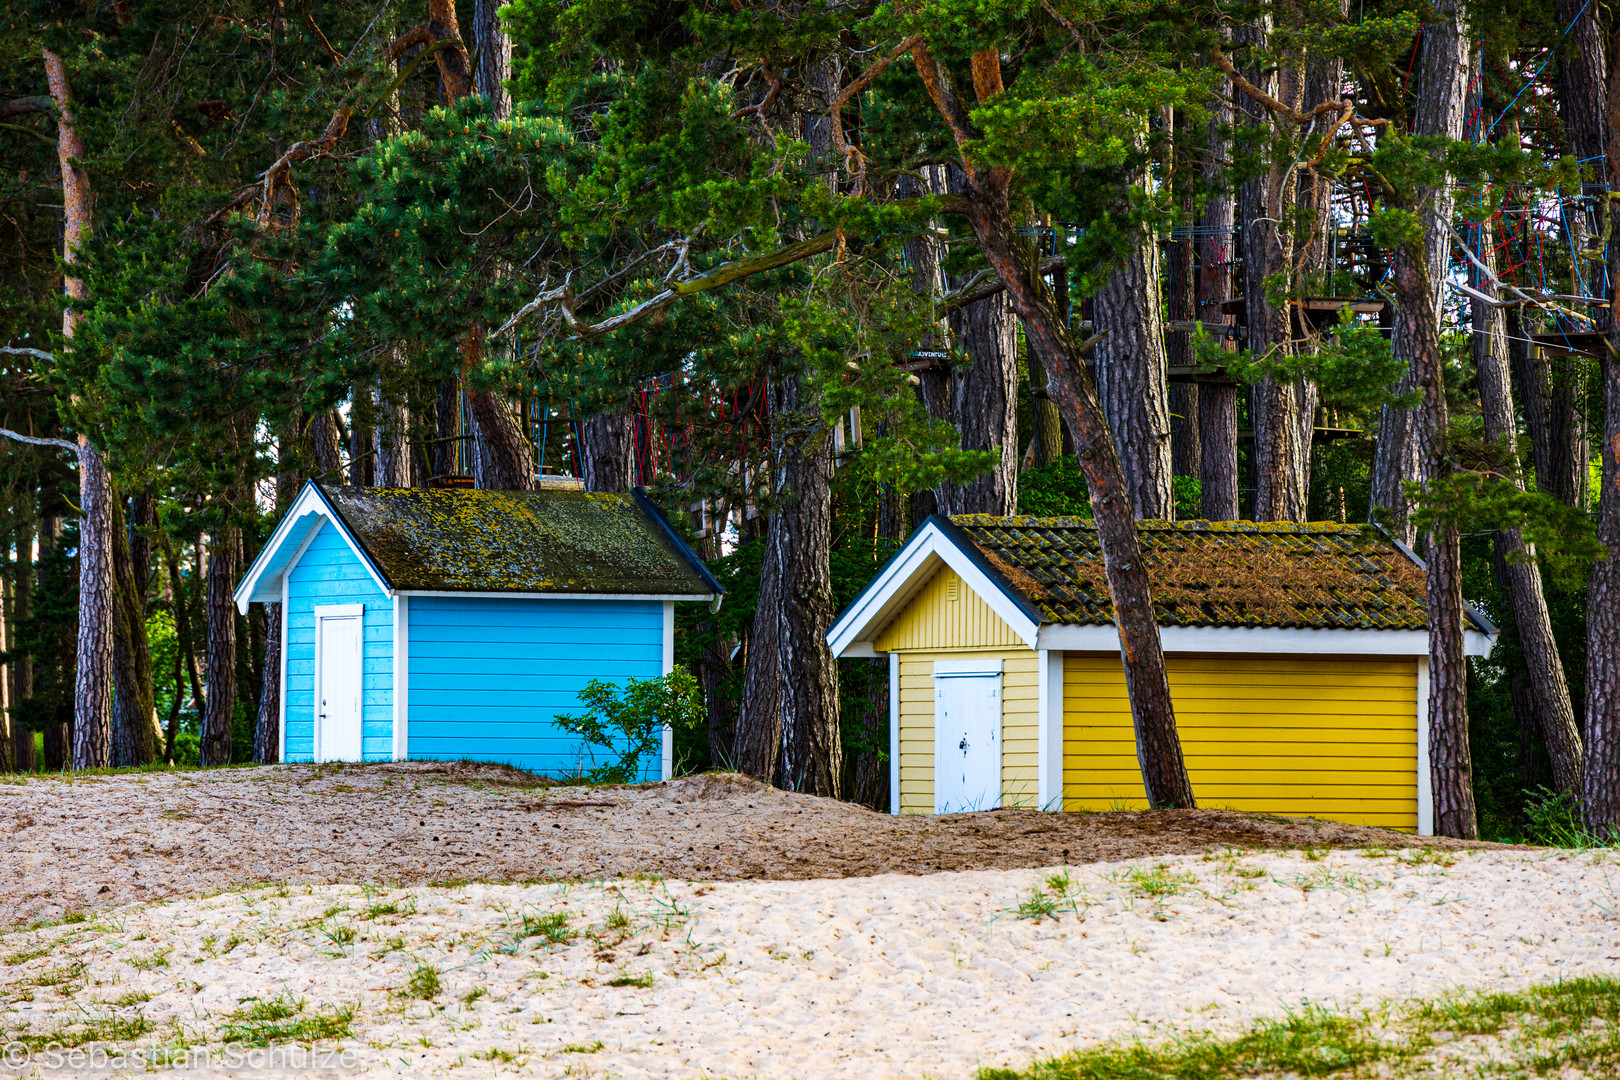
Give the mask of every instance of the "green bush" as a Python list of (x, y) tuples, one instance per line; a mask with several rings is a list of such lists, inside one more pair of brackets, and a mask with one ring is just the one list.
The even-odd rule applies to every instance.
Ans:
[(584, 739), (588, 746), (599, 747), (610, 760), (585, 772), (584, 778), (591, 783), (632, 783), (643, 779), (642, 758), (660, 753), (662, 729), (667, 724), (677, 731), (695, 730), (704, 724), (706, 716), (701, 689), (696, 679), (683, 667), (677, 664), (668, 675), (649, 680), (630, 679), (625, 686), (593, 679), (578, 695), (588, 710), (582, 714), (558, 713), (553, 718), (560, 728)]

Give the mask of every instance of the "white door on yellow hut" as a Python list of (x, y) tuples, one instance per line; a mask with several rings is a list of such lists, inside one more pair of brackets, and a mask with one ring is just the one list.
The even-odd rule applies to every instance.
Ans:
[(317, 761), (358, 761), (362, 760), (363, 607), (357, 604), (316, 607), (316, 708), (315, 757)]
[(935, 709), (935, 759), (934, 782), (936, 814), (994, 809), (999, 805), (1001, 790), (1002, 665), (999, 659), (955, 659), (934, 661)]

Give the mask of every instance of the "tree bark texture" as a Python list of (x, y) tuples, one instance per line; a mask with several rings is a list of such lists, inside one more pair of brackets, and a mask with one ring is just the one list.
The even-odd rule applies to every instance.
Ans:
[(760, 573), (755, 612), (747, 643), (744, 684), (738, 710), (732, 759), (737, 770), (767, 783), (775, 783), (781, 739), (780, 685), (778, 677), (778, 617), (780, 588), (776, 549), (769, 541), (767, 521), (767, 536), (758, 542), (765, 545)]
[(503, 84), (511, 75), (512, 43), (497, 17), (502, 0), (475, 0), (473, 15), (473, 39), (476, 44), (475, 80), (478, 92), (489, 104), (491, 115), (497, 119), (505, 119), (510, 113), (510, 98)]
[(279, 762), (280, 733), (280, 706), (282, 638), (282, 604), (273, 602), (265, 604), (266, 622), (266, 635), (259, 707), (255, 723), (253, 761), (260, 764), (274, 764)]
[(110, 480), (101, 452), (82, 434), (77, 438), (79, 463), (81, 516), (79, 543), (80, 584), (78, 637), (76, 659), (72, 765), (74, 769), (106, 767), (111, 763), (112, 735), (113, 638), (115, 607), (112, 544), (113, 514)]
[(202, 765), (213, 766), (229, 764), (232, 756), (233, 720), (236, 701), (236, 612), (231, 598), (237, 572), (236, 559), (239, 543), (234, 526), (222, 526), (210, 538), (206, 586), (207, 647), (205, 676), (207, 696), (203, 714), (201, 749)]
[[(1435, 0), (1435, 19), (1424, 26), (1413, 128), (1413, 135), (1462, 137), (1471, 51), (1459, 0)], [(1400, 394), (1419, 386), (1413, 371), (1417, 351), (1427, 347), (1420, 339), (1430, 321), (1437, 321), (1443, 283), (1449, 266), (1455, 199), (1449, 186), (1418, 188), (1416, 209), (1424, 222), (1427, 296), (1398, 299), (1392, 345), (1393, 355), (1410, 366), (1395, 388)], [(1415, 541), (1415, 531), (1409, 520), (1411, 508), (1402, 484), (1423, 481), (1426, 460), (1418, 445), (1413, 411), (1386, 405), (1381, 411), (1373, 466), (1371, 504), (1373, 521), (1382, 518), (1395, 536), (1409, 544)], [(1428, 316), (1412, 308), (1420, 303), (1431, 310)]]
[(1124, 265), (1111, 275), (1094, 298), (1095, 330), (1104, 335), (1095, 348), (1097, 390), (1113, 437), (1134, 514), (1137, 518), (1171, 520), (1174, 516), (1167, 361), (1159, 288), (1159, 256), (1157, 240), (1143, 229), (1136, 232)]
[(318, 479), (327, 482), (342, 483), (342, 455), (340, 437), (335, 417), (331, 412), (323, 410), (314, 414), (310, 420), (308, 431), (310, 449)]
[(473, 472), (475, 488), (494, 490), (532, 490), (534, 486), (534, 447), (506, 402), (494, 393), (470, 390), (466, 394), (473, 438)]
[[(7, 647), (16, 647), (15, 628), (30, 616), (34, 577), (33, 528), (31, 519), (24, 513), (15, 536), (17, 556), (11, 591), (10, 622), (13, 632)], [(33, 662), (31, 656), (20, 652), (7, 667), (11, 703), (16, 706), (33, 694)], [(33, 730), (25, 725), (14, 722), (11, 729), (13, 744), (12, 756), (13, 766), (18, 772), (33, 772), (37, 766)]]
[[(1556, 0), (1555, 11), (1558, 25), (1567, 29), (1561, 46), (1556, 85), (1559, 118), (1563, 121), (1566, 134), (1565, 150), (1580, 161), (1583, 173), (1600, 178), (1597, 184), (1582, 186), (1586, 194), (1603, 190), (1604, 129), (1608, 92), (1605, 82), (1605, 58), (1600, 26), (1600, 5), (1586, 0)], [(1589, 237), (1587, 201), (1564, 200), (1563, 212), (1568, 242), (1577, 253), (1587, 250)], [(1586, 296), (1596, 296), (1599, 286), (1592, 273), (1596, 263), (1581, 261), (1576, 264), (1570, 292)], [(1613, 314), (1606, 306), (1588, 309), (1599, 331), (1606, 333)], [(1583, 472), (1582, 496), (1588, 494)]]
[(137, 587), (129, 544), (129, 531), (119, 502), (115, 500), (111, 539), (115, 581), (114, 691), (112, 725), (112, 763), (115, 768), (149, 764), (155, 756), (153, 682), (150, 649), (146, 631), (144, 598)]
[(1015, 513), (1019, 454), (1017, 443), (1017, 359), (1015, 318), (1004, 294), (972, 303), (949, 317), (956, 340), (974, 363), (965, 370), (951, 372), (949, 379), (949, 415), (961, 434), (960, 446), (965, 450), (998, 451), (998, 460), (991, 469), (963, 485), (945, 481), (935, 490), (939, 514), (988, 514), (1002, 516)]
[[(1429, 744), (1435, 832), (1469, 840), (1477, 837), (1466, 705), (1467, 664), (1464, 649), (1464, 606), (1462, 597), (1460, 539), (1456, 523), (1446, 521), (1426, 534), (1426, 594), (1429, 629)], [(1393, 291), (1410, 321), (1409, 374), (1422, 397), (1412, 416), (1412, 446), (1422, 456), (1424, 476), (1438, 480), (1451, 470), (1447, 438), (1448, 416), (1437, 310), (1429, 301), (1434, 289), (1429, 279), (1426, 253), (1404, 244), (1392, 253)]]
[(132, 572), (136, 589), (144, 609), (150, 595), (152, 567), (151, 531), (156, 525), (156, 498), (150, 489), (132, 495), (130, 502), (130, 530), (129, 541)]
[(776, 505), (765, 536), (776, 572), (776, 645), (781, 735), (780, 776), (789, 790), (837, 798), (842, 796), (843, 774), (837, 663), (825, 638), (835, 613), (830, 569), (833, 454), (831, 434), (815, 402), (806, 398), (802, 376), (784, 372), (771, 381), (771, 396)]
[[(1546, 744), (1556, 790), (1579, 795), (1582, 743), (1561, 658), (1555, 642), (1536, 553), (1516, 528), (1498, 528), (1494, 540), (1499, 575), (1506, 590), (1526, 670), (1523, 693), (1514, 693), (1515, 708), (1527, 707)], [(1515, 446), (1517, 433), (1508, 348), (1501, 309), (1477, 299), (1471, 302), (1472, 337), (1485, 440), (1502, 447), (1507, 456), (1505, 472), (1522, 488), (1520, 465)], [(1477, 256), (1495, 271), (1494, 251), (1487, 234), (1475, 246)]]
[[(1006, 287), (1014, 309), (1023, 321), (1026, 342), (1046, 368), (1050, 387), (1071, 432), (1087, 483), (1121, 644), (1122, 662), (1131, 705), (1139, 759), (1148, 801), (1155, 807), (1192, 807), (1195, 803), (1176, 728), (1158, 629), (1125, 476), (1098, 394), (1065, 318), (1040, 273), (1036, 250), (1019, 232), (1008, 195), (1012, 176), (1006, 167), (972, 165), (970, 156), (963, 159), (970, 165), (967, 216), (981, 250)], [(938, 111), (950, 126), (960, 148), (972, 142), (974, 132), (949, 70), (936, 63), (924, 44), (912, 49), (912, 60)], [(999, 59), (991, 49), (974, 56), (975, 88), (982, 99), (999, 91)]]
[[(1607, 554), (1593, 564), (1588, 584), (1585, 746), (1581, 807), (1587, 828), (1609, 837), (1620, 836), (1620, 322), (1610, 323), (1608, 343), (1600, 362), (1603, 397), (1603, 431), (1596, 533)], [(1610, 190), (1620, 190), (1620, 70), (1610, 74), (1605, 117), (1605, 174)], [(1620, 244), (1609, 245), (1610, 303), (1620, 302)], [(1612, 199), (1608, 205), (1611, 228), (1620, 224), (1620, 208)], [(1610, 46), (1620, 48), (1620, 36)]]
[[(1241, 185), (1238, 210), (1245, 254), (1243, 287), (1249, 348), (1254, 356), (1280, 358), (1296, 351), (1288, 303), (1273, 303), (1267, 293), (1268, 281), (1282, 275), (1292, 277), (1296, 255), (1293, 229), (1286, 223), (1297, 200), (1300, 172), (1290, 156), (1284, 161), (1270, 154), (1265, 171)], [(1252, 466), (1254, 490), (1252, 514), (1255, 520), (1303, 520), (1308, 496), (1312, 422), (1316, 400), (1315, 386), (1305, 381), (1283, 383), (1265, 378), (1250, 388), (1249, 396), (1250, 417), (1253, 430)], [(1292, 108), (1299, 108), (1304, 90), (1302, 74), (1296, 66), (1286, 65), (1278, 69), (1254, 70), (1245, 77)], [(1246, 124), (1274, 133), (1278, 120), (1258, 103), (1244, 98), (1240, 109), (1247, 114)], [(1267, 16), (1244, 27), (1241, 40), (1263, 48), (1272, 30)]]
[[(1026, 351), (1034, 428), (1035, 465), (1044, 467), (1064, 458), (1064, 435), (1061, 416), (1048, 388), (1048, 378), (1038, 356)], [(1053, 273), (1052, 284), (1056, 309), (1067, 321), (1070, 305), (1069, 286), (1066, 266)]]
[[(1208, 323), (1227, 323), (1230, 317), (1221, 312), (1221, 304), (1231, 299), (1233, 280), (1233, 241), (1235, 206), (1231, 192), (1223, 188), (1232, 150), (1228, 133), (1233, 121), (1231, 78), (1223, 78), (1212, 101), (1206, 139), (1207, 153), (1202, 170), (1204, 182), (1212, 189), (1201, 217), (1197, 318)], [(1236, 520), (1239, 513), (1237, 393), (1236, 385), (1207, 383), (1200, 385), (1198, 398), (1200, 451), (1201, 515), (1207, 520)], [(1229, 348), (1230, 338), (1220, 339)]]
[(348, 483), (355, 486), (368, 487), (377, 483), (375, 464), (375, 437), (373, 401), (371, 395), (363, 390), (358, 390), (352, 400), (349, 416), (348, 459)]
[(411, 420), (409, 407), (404, 404), (388, 400), (379, 387), (375, 396), (373, 444), (373, 481), (375, 486), (385, 488), (409, 488), (415, 486), (414, 464), (410, 436)]
[(620, 492), (636, 486), (635, 435), (636, 418), (625, 406), (589, 417), (580, 426), (581, 439), (580, 454), (583, 478), (587, 491)]
[[(1520, 388), (1526, 427), (1530, 437), (1536, 489), (1572, 506), (1588, 506), (1590, 499), (1590, 453), (1585, 411), (1585, 389), (1582, 365), (1573, 357), (1548, 357), (1540, 347), (1527, 341), (1516, 341), (1513, 356), (1515, 377)], [(1508, 309), (1508, 332), (1517, 339), (1535, 332), (1524, 326), (1524, 320), (1517, 309)]]

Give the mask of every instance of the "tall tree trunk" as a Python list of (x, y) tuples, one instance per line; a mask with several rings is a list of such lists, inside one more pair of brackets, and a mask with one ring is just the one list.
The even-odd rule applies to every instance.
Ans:
[[(1598, 178), (1600, 191), (1604, 153), (1604, 129), (1608, 98), (1599, 4), (1585, 0), (1556, 0), (1555, 9), (1558, 24), (1566, 29), (1556, 84), (1559, 118), (1563, 120), (1567, 136), (1566, 147), (1581, 164), (1583, 173)], [(1563, 210), (1570, 248), (1580, 254), (1588, 249), (1587, 199), (1563, 201)], [(1601, 284), (1595, 280), (1594, 269), (1602, 263), (1577, 259), (1572, 274), (1571, 293), (1596, 296)], [(1581, 422), (1582, 463), (1577, 505), (1585, 506), (1589, 497), (1588, 449), (1585, 434), (1584, 396), (1575, 400), (1575, 411)], [(1606, 306), (1589, 309), (1600, 332), (1606, 332), (1614, 314)]]
[(115, 605), (112, 545), (113, 515), (110, 482), (101, 453), (87, 437), (81, 434), (78, 439), (81, 515), (78, 551), (80, 570), (79, 624), (75, 682), (75, 705), (72, 760), (73, 769), (106, 767), (111, 763), (112, 737), (113, 626)]
[(375, 437), (375, 419), (372, 396), (363, 389), (357, 389), (351, 403), (349, 418), (349, 454), (348, 483), (355, 486), (368, 487), (377, 483), (375, 450), (380, 443)]
[(594, 415), (581, 423), (580, 456), (584, 483), (587, 491), (620, 492), (636, 486), (635, 433), (636, 418), (626, 405)]
[[(1516, 679), (1513, 697), (1516, 712), (1523, 705), (1544, 737), (1557, 790), (1579, 796), (1582, 746), (1563, 665), (1555, 642), (1536, 553), (1516, 527), (1498, 527), (1494, 540), (1498, 575), (1507, 593), (1525, 665), (1526, 678)], [(1485, 440), (1500, 447), (1506, 458), (1504, 471), (1522, 488), (1520, 464), (1516, 447), (1517, 431), (1503, 310), (1476, 298), (1469, 309)], [(1475, 255), (1494, 272), (1496, 263), (1487, 225), (1472, 228)], [(1489, 290), (1483, 274), (1470, 269), (1476, 289)]]
[[(60, 543), (63, 522), (57, 511), (62, 501), (55, 481), (51, 480), (41, 488), (39, 505), (41, 509), (38, 544), (41, 566)], [(46, 772), (58, 772), (67, 768), (71, 760), (71, 720), (49, 724), (42, 732), (42, 747)], [(68, 669), (63, 665), (64, 674)]]
[[(14, 659), (8, 659), (0, 668), (0, 771), (17, 771), (14, 729), (19, 724), (12, 716), (13, 695), (12, 697)], [(0, 580), (0, 651), (10, 651), (15, 645), (15, 629), (12, 600), (14, 589), (15, 563), (6, 567), (6, 573)]]
[(531, 490), (534, 486), (534, 448), (506, 402), (493, 392), (469, 391), (467, 397), (473, 443), (473, 473), (475, 486), (481, 489), (500, 490)]
[[(1461, 24), (1465, 15), (1458, 0), (1435, 0), (1435, 19), (1424, 26), (1413, 131), (1416, 136), (1443, 136), (1458, 140), (1462, 136), (1469, 68), (1469, 46)], [(1440, 286), (1448, 271), (1455, 200), (1450, 186), (1419, 187), (1416, 210), (1423, 220), (1426, 251), (1425, 279), (1430, 292), (1425, 298), (1399, 296), (1392, 345), (1394, 356), (1410, 365), (1395, 389), (1401, 394), (1418, 387), (1413, 371), (1417, 351), (1428, 346), (1420, 339), (1429, 321), (1439, 322)], [(1425, 457), (1418, 446), (1414, 411), (1387, 406), (1381, 410), (1372, 477), (1371, 503), (1373, 520), (1384, 517), (1390, 530), (1405, 543), (1414, 543), (1415, 531), (1409, 520), (1410, 506), (1402, 483), (1424, 480)], [(1411, 309), (1419, 300), (1432, 311), (1429, 315)]]
[[(1048, 389), (1048, 378), (1038, 356), (1032, 352), (1026, 352), (1034, 427), (1035, 465), (1047, 466), (1064, 458), (1064, 443), (1062, 422), (1058, 408)], [(1067, 320), (1070, 305), (1067, 268), (1058, 269), (1052, 276), (1052, 285), (1057, 310)]]
[[(1121, 653), (1146, 795), (1153, 806), (1181, 808), (1196, 805), (1176, 729), (1161, 643), (1126, 480), (1102, 406), (1076, 342), (1040, 272), (1036, 250), (1019, 231), (1010, 202), (1011, 171), (1004, 167), (975, 165), (966, 151), (963, 158), (970, 166), (967, 215), (979, 247), (1008, 290), (1009, 300), (1022, 320), (1029, 349), (1041, 357), (1053, 393), (1068, 424), (1086, 478), (1121, 645)], [(958, 95), (949, 70), (936, 64), (925, 44), (913, 46), (912, 60), (939, 113), (948, 121), (961, 150), (975, 138), (966, 107)], [(999, 56), (991, 49), (974, 55), (972, 66), (976, 93), (982, 101), (1002, 91)]]
[[(1596, 532), (1607, 553), (1594, 563), (1589, 580), (1587, 601), (1586, 754), (1582, 778), (1582, 813), (1588, 828), (1610, 837), (1620, 836), (1620, 320), (1612, 320), (1600, 364), (1604, 406), (1600, 488)], [(1609, 77), (1605, 121), (1605, 172), (1609, 190), (1620, 190), (1620, 68), (1619, 64)], [(1609, 245), (1610, 304), (1620, 303), (1620, 243)], [(1620, 224), (1620, 205), (1611, 200), (1607, 203), (1611, 231)], [(1610, 46), (1620, 52), (1619, 33)]]
[[(1461, 589), (1460, 537), (1456, 523), (1447, 521), (1426, 534), (1426, 594), (1429, 628), (1429, 746), (1435, 829), (1441, 835), (1470, 839), (1477, 837), (1466, 707), (1467, 664), (1464, 649), (1464, 607)], [(1433, 288), (1427, 277), (1427, 253), (1404, 244), (1392, 254), (1392, 277), (1396, 295), (1412, 324), (1410, 328), (1409, 373), (1422, 397), (1412, 416), (1413, 445), (1424, 461), (1424, 475), (1438, 481), (1451, 472), (1451, 461), (1446, 443), (1448, 419), (1438, 321), (1433, 304), (1428, 302)]]
[[(11, 625), (13, 630), (29, 618), (34, 577), (33, 528), (32, 519), (25, 506), (15, 537), (17, 559), (11, 592)], [(14, 708), (33, 694), (33, 661), (30, 655), (20, 652), (8, 667), (7, 673), (10, 686), (10, 701)], [(11, 726), (13, 745), (12, 760), (17, 772), (33, 772), (37, 767), (33, 728), (14, 720)], [(16, 649), (18, 644), (13, 635), (7, 646)]]
[[(1194, 164), (1193, 129), (1184, 109), (1173, 110), (1174, 164), (1171, 180), (1176, 189), (1184, 237), (1167, 244), (1166, 269), (1169, 319), (1178, 323), (1198, 319), (1198, 284), (1195, 258), (1197, 242), (1190, 227), (1196, 210), (1194, 188), (1190, 178)], [(1168, 384), (1171, 433), (1171, 465), (1173, 476), (1201, 477), (1202, 442), (1199, 430), (1199, 384), (1183, 380)], [(1194, 365), (1192, 334), (1180, 330), (1166, 334), (1167, 363), (1170, 369)]]
[[(1297, 200), (1300, 172), (1292, 153), (1269, 153), (1266, 171), (1241, 185), (1239, 209), (1245, 256), (1244, 295), (1249, 348), (1255, 357), (1285, 358), (1297, 349), (1288, 303), (1273, 303), (1268, 296), (1268, 283), (1282, 275), (1292, 276), (1296, 256), (1294, 230), (1288, 220)], [(1281, 382), (1267, 378), (1255, 384), (1248, 393), (1253, 437), (1252, 464), (1254, 491), (1253, 515), (1256, 520), (1304, 520), (1309, 483), (1310, 431), (1316, 400), (1315, 386), (1305, 381)], [(1247, 78), (1292, 108), (1300, 107), (1305, 83), (1298, 66), (1286, 65), (1278, 69), (1254, 70)], [(1244, 109), (1251, 111), (1250, 124), (1278, 136), (1277, 121), (1260, 104), (1245, 100)], [(1244, 41), (1263, 49), (1272, 31), (1268, 16), (1244, 27)]]
[(144, 599), (137, 587), (128, 540), (129, 531), (119, 502), (115, 500), (111, 539), (116, 593), (114, 614), (116, 625), (113, 667), (115, 689), (112, 722), (112, 763), (116, 768), (150, 764), (155, 754), (153, 684), (150, 649), (146, 632)]
[(318, 479), (328, 483), (343, 483), (341, 441), (335, 418), (331, 412), (323, 410), (315, 413), (310, 419), (308, 434), (311, 453)]
[(1137, 518), (1170, 520), (1174, 518), (1167, 362), (1159, 287), (1159, 248), (1155, 237), (1145, 229), (1134, 229), (1124, 264), (1110, 276), (1094, 298), (1096, 330), (1105, 335), (1096, 346), (1096, 387), (1113, 437), (1133, 512)]
[(766, 537), (777, 572), (776, 644), (781, 732), (780, 775), (789, 790), (837, 798), (842, 794), (843, 772), (837, 666), (825, 636), (835, 616), (830, 569), (833, 453), (831, 435), (814, 401), (806, 401), (802, 375), (782, 374), (772, 381), (773, 432), (776, 436), (775, 491), (778, 501), (768, 524)]
[[(279, 763), (281, 711), (282, 606), (278, 601), (265, 604), (265, 645), (258, 708), (254, 730), (253, 760), (261, 765)], [(296, 498), (302, 483), (296, 455), (285, 453), (282, 457), (277, 475), (277, 516), (284, 514)], [(291, 446), (294, 441), (290, 436), (282, 441), (282, 447)]]
[(156, 525), (156, 500), (152, 491), (147, 489), (133, 495), (130, 504), (130, 521), (131, 531), (129, 539), (132, 572), (137, 593), (144, 612), (150, 594), (152, 569), (151, 556), (151, 531)]
[[(1224, 76), (1212, 104), (1206, 140), (1207, 154), (1202, 171), (1203, 182), (1211, 188), (1201, 221), (1197, 319), (1204, 322), (1224, 323), (1229, 321), (1219, 306), (1231, 298), (1233, 279), (1233, 240), (1235, 207), (1231, 192), (1223, 187), (1230, 170), (1230, 140), (1227, 133), (1233, 121), (1231, 78)], [(1201, 513), (1206, 520), (1235, 520), (1240, 512), (1237, 452), (1237, 387), (1226, 383), (1204, 383), (1199, 388), (1199, 413)], [(1227, 349), (1234, 343), (1227, 337), (1220, 340)]]
[(207, 646), (206, 673), (207, 696), (203, 714), (201, 755), (204, 766), (228, 765), (232, 759), (233, 722), (236, 700), (236, 613), (232, 593), (237, 574), (236, 557), (239, 545), (235, 526), (221, 525), (210, 538), (206, 583)]
[[(113, 573), (108, 545), (111, 526), (111, 487), (101, 452), (83, 432), (77, 438), (80, 475), (81, 530), (80, 537), (80, 602), (75, 689), (75, 717), (72, 764), (75, 769), (107, 766), (111, 753), (111, 672), (113, 617)], [(50, 93), (57, 110), (59, 163), (64, 197), (64, 263), (76, 263), (77, 250), (92, 228), (92, 204), (88, 174), (75, 163), (88, 156), (77, 132), (71, 86), (61, 56), (46, 48), (42, 53)], [(89, 297), (83, 280), (72, 276), (64, 277), (65, 292), (71, 300), (82, 301)], [(70, 308), (63, 314), (63, 338), (71, 342), (79, 314)]]
[(774, 782), (780, 757), (781, 725), (777, 610), (780, 605), (780, 577), (775, 546), (769, 542), (767, 521), (767, 537), (759, 541), (764, 546), (754, 618), (748, 635), (743, 689), (738, 709), (732, 758), (736, 769), (767, 783)]
[(502, 119), (510, 113), (509, 96), (503, 84), (511, 75), (512, 43), (497, 17), (502, 0), (475, 0), (473, 16), (473, 39), (476, 43), (477, 56), (474, 74), (478, 93), (489, 103), (491, 115)]
[(376, 486), (386, 488), (409, 488), (414, 486), (413, 459), (410, 437), (410, 410), (406, 405), (387, 400), (380, 387), (376, 394), (374, 442), (374, 482)]
[(953, 372), (949, 378), (950, 416), (961, 434), (962, 449), (999, 452), (997, 462), (990, 470), (962, 485), (946, 481), (936, 489), (937, 512), (944, 514), (976, 514), (1007, 515), (1015, 513), (1019, 451), (1017, 444), (1017, 368), (1015, 319), (1003, 294), (969, 305), (949, 317), (957, 341), (974, 363), (968, 370)]

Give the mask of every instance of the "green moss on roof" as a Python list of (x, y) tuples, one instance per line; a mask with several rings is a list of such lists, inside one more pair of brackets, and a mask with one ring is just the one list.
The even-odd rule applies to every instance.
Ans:
[[(1369, 527), (1336, 523), (1170, 522), (1148, 520), (1137, 524), (1160, 625), (1343, 629), (1418, 630), (1427, 628), (1423, 571), (1381, 534)], [(1114, 621), (1095, 524), (1087, 519), (964, 515), (951, 517), (1010, 588), (1024, 596), (1050, 623), (1106, 626)]]
[(403, 590), (688, 595), (706, 595), (715, 592), (652, 515), (640, 506), (633, 495), (550, 490), (527, 492), (456, 489), (434, 490), (345, 487), (321, 489), (392, 588)]

